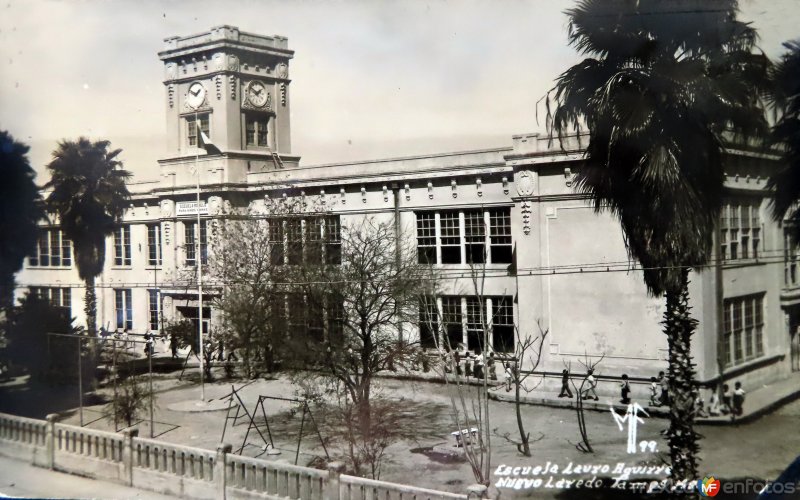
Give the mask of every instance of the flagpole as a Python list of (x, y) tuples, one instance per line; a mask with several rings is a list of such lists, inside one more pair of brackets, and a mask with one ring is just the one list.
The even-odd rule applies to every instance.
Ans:
[(202, 271), (201, 225), (200, 208), (201, 198), (200, 185), (199, 154), (199, 149), (202, 131), (197, 113), (195, 113), (195, 121), (197, 138), (196, 143), (197, 148), (195, 160), (196, 180), (196, 195), (197, 205), (196, 209), (197, 223), (197, 230), (195, 234), (195, 260), (197, 267), (198, 293), (198, 330), (200, 358), (201, 398), (201, 402), (205, 402), (204, 377), (204, 353), (203, 330), (203, 306)]

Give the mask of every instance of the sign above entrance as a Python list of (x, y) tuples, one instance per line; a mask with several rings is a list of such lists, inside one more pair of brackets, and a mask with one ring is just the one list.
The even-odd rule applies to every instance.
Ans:
[(199, 205), (199, 211), (198, 208), (198, 202), (194, 201), (189, 201), (185, 202), (176, 202), (176, 216), (181, 217), (179, 216), (196, 215), (199, 213), (201, 215), (208, 215), (209, 212), (208, 205), (206, 202), (201, 201)]

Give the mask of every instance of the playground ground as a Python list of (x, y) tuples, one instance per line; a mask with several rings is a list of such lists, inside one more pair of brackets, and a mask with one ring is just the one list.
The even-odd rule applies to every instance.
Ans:
[[(557, 464), (563, 469), (569, 464), (618, 465), (662, 465), (666, 459), (666, 443), (660, 433), (667, 425), (667, 420), (646, 417), (638, 429), (638, 440), (656, 441), (656, 451), (626, 453), (627, 433), (619, 429), (609, 411), (591, 411), (586, 413), (587, 430), (596, 453), (587, 454), (575, 449), (579, 436), (574, 410), (527, 405), (522, 407), (524, 425), (534, 440), (531, 459), (521, 456), (513, 443), (502, 437), (506, 432), (513, 439), (518, 433), (514, 403), (490, 401), (492, 471), (502, 464), (514, 466)], [(453, 446), (450, 388), (438, 383), (391, 379), (377, 381), (378, 390), (388, 397), (402, 401), (406, 411), (403, 426), (408, 429), (409, 438), (390, 445), (380, 479), (461, 493), (474, 481), (468, 462), (432, 451), (437, 446)], [(226, 425), (225, 396), (230, 393), (232, 384), (237, 387), (248, 384), (238, 391), (246, 408), (252, 411), (260, 396), (293, 397), (296, 389), (285, 375), (272, 380), (234, 381), (216, 380), (205, 385), (205, 398), (217, 411), (184, 411), (188, 404), (201, 399), (198, 370), (193, 369), (179, 382), (177, 372), (154, 375), (154, 386), (157, 396), (152, 434), (159, 440), (215, 450), (225, 429), (225, 442), (231, 444), (235, 453), (241, 447), (249, 423), (246, 417)], [(796, 424), (800, 415), (800, 402), (796, 401), (751, 423), (725, 427), (699, 426), (698, 430), (704, 437), (701, 444), (701, 473), (726, 478), (748, 477), (773, 479), (796, 458), (800, 445)], [(20, 377), (0, 385), (0, 411), (41, 418), (48, 413), (60, 413), (63, 422), (78, 425), (80, 419), (77, 407), (77, 389), (69, 386), (48, 387)], [(281, 453), (274, 456), (263, 454), (261, 458), (294, 463), (302, 417), (302, 407), (288, 402), (266, 399), (264, 407), (275, 446)], [(304, 435), (300, 441), (298, 464), (306, 465), (325, 455), (310, 418), (303, 420)], [(114, 424), (102, 416), (103, 404), (84, 407), (83, 418), (86, 427), (113, 431)], [(252, 428), (242, 455), (258, 456), (263, 450), (261, 438)], [(137, 426), (142, 437), (150, 437), (149, 414)], [(266, 435), (263, 418), (258, 418), (260, 430)]]

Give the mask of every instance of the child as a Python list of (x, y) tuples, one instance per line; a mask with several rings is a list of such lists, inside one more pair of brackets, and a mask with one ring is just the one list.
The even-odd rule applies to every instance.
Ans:
[(504, 366), (506, 386), (506, 392), (510, 392), (511, 390), (511, 385), (513, 377), (513, 372), (511, 366), (509, 362), (505, 362)]
[(745, 397), (745, 391), (743, 390), (741, 382), (735, 382), (735, 388), (733, 394), (733, 416), (741, 416), (743, 412), (743, 404)]
[(622, 374), (621, 393), (621, 398), (620, 402), (625, 405), (630, 404), (630, 394), (631, 390), (627, 374)]
[(558, 396), (559, 398), (564, 397), (568, 397), (572, 399), (573, 395), (569, 387), (569, 372), (566, 368), (562, 372), (562, 380), (561, 391)]
[(714, 387), (711, 394), (709, 404), (709, 416), (720, 416), (720, 405), (717, 387)]
[(583, 391), (583, 399), (590, 399), (590, 393), (593, 394), (595, 401), (600, 401), (595, 389), (597, 384), (596, 378), (593, 375), (593, 369), (588, 369), (586, 381), (588, 384), (588, 388)]
[(661, 389), (661, 404), (668, 406), (670, 402), (669, 399), (669, 384), (668, 379), (665, 375), (663, 371), (660, 371), (658, 377), (660, 383)]
[(732, 396), (730, 390), (729, 384), (723, 384), (722, 409), (722, 414), (728, 414), (732, 412)]
[(705, 410), (704, 401), (700, 392), (699, 391), (695, 400), (695, 417), (706, 417), (708, 416)]
[(659, 386), (656, 377), (651, 377), (650, 392), (650, 406), (660, 406), (661, 404), (659, 397)]

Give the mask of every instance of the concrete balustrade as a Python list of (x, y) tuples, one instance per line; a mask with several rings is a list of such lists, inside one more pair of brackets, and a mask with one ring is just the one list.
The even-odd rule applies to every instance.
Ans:
[(184, 446), (138, 437), (138, 428), (127, 429), (119, 434), (57, 423), (57, 415), (48, 415), (46, 420), (37, 420), (0, 413), (0, 454), (29, 462), (37, 466), (120, 483), (137, 488), (181, 497), (213, 500), (221, 499), (348, 500), (361, 500), (368, 498), (398, 500), (466, 500), (466, 495), (450, 493), (344, 475), (344, 465), (337, 462), (329, 463), (328, 471), (234, 455), (229, 444), (220, 444), (216, 451)]

